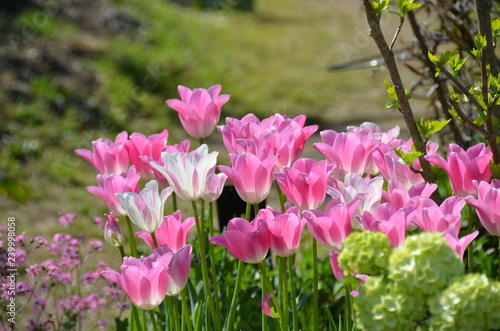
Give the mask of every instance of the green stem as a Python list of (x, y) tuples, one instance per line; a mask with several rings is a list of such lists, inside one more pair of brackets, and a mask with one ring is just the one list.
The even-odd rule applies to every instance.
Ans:
[(352, 319), (351, 315), (352, 309), (351, 294), (350, 296), (351, 290), (351, 285), (347, 285), (343, 288), (345, 288), (345, 304), (344, 308), (345, 320), (346, 330), (351, 330), (352, 328), (351, 323)]
[(288, 298), (288, 293), (287, 270), (287, 265), (288, 257), (280, 257), (280, 268), (279, 273), (280, 289), (281, 293), (280, 294), (281, 300), (283, 307), (282, 330), (284, 331), (289, 329)]
[[(263, 287), (267, 292), (272, 294), (274, 291), (273, 292), (273, 287), (267, 273), (266, 268), (266, 267), (263, 260), (262, 262), (258, 263), (259, 270), (260, 270), (263, 281)], [(281, 317), (283, 316), (278, 302), (276, 297), (273, 295), (271, 299), (275, 307), (277, 312), (280, 316)]]
[(278, 195), (280, 203), (281, 211), (283, 213), (285, 213), (286, 210), (285, 209), (286, 197), (278, 184), (276, 184), (277, 188)]
[(132, 256), (137, 258), (138, 256), (134, 233), (132, 227), (132, 223), (129, 217), (127, 216), (124, 218), (126, 219), (128, 234), (129, 238), (129, 242), (131, 253)]
[(177, 196), (175, 192), (172, 192), (172, 201), (174, 212), (178, 210), (177, 201)]
[(251, 209), (252, 205), (249, 203), (247, 203), (246, 208), (245, 219), (249, 221), (250, 221)]
[(137, 307), (132, 303), (131, 304), (131, 310), (132, 314), (131, 319), (132, 319), (131, 324), (134, 323), (138, 331), (142, 331), (142, 326), (140, 321)]
[(122, 260), (124, 260), (122, 259), (126, 256), (125, 253), (123, 246), (118, 246), (118, 250), (119, 249)]
[[(472, 273), (473, 271), (474, 264), (473, 257), (473, 252), (474, 248), (473, 241), (471, 241), (467, 248), (468, 255), (467, 262), (467, 267), (468, 273)], [(467, 203), (468, 213), (468, 234), (470, 234), (474, 231), (475, 223), (474, 210), (472, 206), (468, 204)]]
[(198, 215), (197, 209), (195, 200), (192, 204), (194, 215), (197, 234), (201, 260), (202, 268), (202, 273), (204, 286), (204, 290), (207, 303), (211, 312), (212, 318), (214, 322), (216, 330), (221, 330), (219, 314), (217, 316), (216, 312), (210, 291), (207, 263), (203, 232)]
[[(270, 328), (268, 328), (266, 315), (262, 309), (261, 316), (262, 322), (262, 331), (266, 331)], [(266, 292), (265, 288), (266, 288), (264, 277), (262, 275), (261, 280), (261, 289), (262, 287), (261, 296), (261, 302), (263, 302)]]
[(151, 235), (153, 241), (154, 247), (154, 248), (158, 248), (159, 247), (158, 244), (156, 236), (154, 232), (152, 232)]
[(242, 278), (244, 266), (244, 263), (240, 260), (238, 264), (237, 276), (232, 299), (229, 313), (227, 323), (227, 330), (233, 330), (234, 317), (236, 309), (237, 303), (238, 294), (240, 290), (240, 286)]
[(153, 326), (153, 330), (155, 331), (159, 331), (158, 328), (156, 321), (155, 314), (154, 315), (154, 310), (149, 310), (151, 321)]
[(187, 327), (188, 331), (193, 331), (193, 329), (191, 321), (190, 316), (187, 299), (186, 293), (186, 290), (182, 290), (181, 292), (182, 308), (182, 316), (184, 320), (184, 322)]
[(259, 212), (259, 208), (258, 204), (253, 204), (253, 207), (255, 216), (257, 216), (258, 212)]
[[(219, 287), (216, 269), (215, 262), (215, 245), (209, 245), (210, 266), (212, 281), (214, 288), (214, 293), (215, 293), (214, 297), (215, 303), (216, 313), (220, 316), (221, 305), (219, 295)], [(211, 201), (209, 204), (209, 235), (210, 237), (214, 236), (213, 217), (213, 204)]]
[(319, 276), (318, 269), (318, 263), (317, 261), (318, 257), (317, 248), (317, 244), (316, 239), (313, 238), (313, 247), (312, 245), (313, 251), (313, 329), (314, 331), (318, 331), (319, 329), (319, 321), (318, 302), (319, 298), (318, 283)]
[(291, 302), (293, 326), (293, 330), (298, 330), (298, 315), (297, 311), (296, 294), (296, 286), (295, 279), (296, 281), (293, 262), (293, 258), (292, 257), (288, 257), (288, 264), (290, 283), (291, 291), (290, 289), (291, 295)]
[(180, 331), (179, 319), (179, 315), (178, 311), (177, 304), (175, 301), (176, 298), (174, 297), (169, 297), (167, 298), (171, 301), (171, 305), (173, 314), (174, 327), (176, 331)]
[(146, 311), (144, 310), (142, 310), (142, 316), (143, 322), (143, 326), (145, 330), (149, 330), (147, 322), (147, 318)]

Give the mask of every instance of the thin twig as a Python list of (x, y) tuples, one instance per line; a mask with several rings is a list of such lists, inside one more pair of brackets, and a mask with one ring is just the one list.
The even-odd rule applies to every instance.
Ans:
[(394, 36), (392, 40), (389, 48), (392, 50), (393, 50), (393, 47), (401, 31), (402, 27), (404, 23), (404, 17), (400, 19), (400, 22), (397, 28)]

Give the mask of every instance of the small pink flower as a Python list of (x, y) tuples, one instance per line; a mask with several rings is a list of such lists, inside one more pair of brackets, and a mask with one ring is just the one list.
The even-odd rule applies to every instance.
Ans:
[(268, 231), (270, 247), (275, 254), (281, 257), (286, 257), (292, 255), (297, 250), (300, 243), (303, 228), (306, 222), (305, 219), (301, 218), (299, 209), (295, 207), (289, 209), (283, 214), (274, 216), (271, 212), (262, 209), (256, 217)]
[(126, 215), (126, 212), (116, 198), (114, 194), (128, 192), (138, 192), (139, 188), (138, 183), (140, 179), (140, 174), (137, 174), (134, 166), (131, 166), (127, 173), (106, 175), (102, 174), (97, 175), (98, 187), (92, 186), (86, 187), (86, 190), (90, 193), (96, 195), (102, 199), (113, 213), (119, 215)]
[(210, 243), (220, 246), (226, 247), (231, 254), (245, 263), (252, 264), (256, 264), (262, 262), (266, 256), (269, 250), (269, 243), (268, 232), (261, 224), (259, 220), (255, 220), (250, 222), (242, 218), (234, 218), (228, 222), (227, 230), (222, 235), (210, 237)]
[(265, 295), (264, 295), (261, 306), (262, 311), (268, 316), (272, 318), (276, 318), (275, 317), (272, 313), (271, 308), (271, 303), (270, 301), (273, 296), (273, 294), (269, 293)]
[(244, 153), (239, 155), (229, 154), (229, 159), (233, 167), (223, 166), (218, 167), (220, 171), (226, 174), (233, 183), (238, 194), (243, 201), (252, 204), (257, 204), (263, 201), (268, 195), (272, 186), (273, 176), (272, 178), (273, 170), (278, 156), (273, 156), (262, 160), (250, 153)]
[(129, 165), (129, 158), (128, 153), (125, 147), (127, 139), (127, 132), (122, 132), (117, 135), (115, 142), (108, 139), (104, 139), (102, 138), (92, 142), (92, 151), (84, 149), (75, 150), (76, 154), (91, 163), (95, 169), (100, 174), (120, 174), (128, 171)]
[(343, 247), (343, 241), (352, 231), (352, 218), (360, 203), (360, 199), (356, 199), (346, 204), (345, 204), (338, 200), (332, 200), (327, 206), (324, 212), (317, 210), (304, 211), (303, 214), (307, 220), (307, 224), (309, 231), (316, 240), (331, 251), (341, 251)]
[(476, 208), (476, 211), (481, 223), (490, 234), (496, 236), (500, 236), (500, 180), (493, 179), (491, 184), (483, 181), (478, 184), (475, 180), (474, 184), (477, 188), (478, 197), (476, 199), (471, 196), (466, 197), (466, 202)]
[[(182, 214), (180, 210), (171, 215), (164, 217), (162, 225), (160, 227), (155, 233), (159, 248), (165, 246), (174, 252), (185, 246), (187, 241), (190, 229), (195, 225), (194, 217), (187, 218), (183, 223), (182, 218)], [(142, 239), (154, 250), (155, 247), (150, 233), (141, 231), (136, 233), (136, 236)]]
[(125, 257), (121, 268), (121, 274), (115, 271), (104, 271), (100, 273), (103, 277), (116, 283), (122, 287), (129, 297), (134, 305), (141, 309), (148, 310), (154, 309), (160, 305), (166, 295), (168, 288), (168, 267), (172, 258), (172, 253), (159, 250), (155, 250), (150, 256), (141, 258)]
[(203, 139), (210, 135), (215, 128), (219, 120), (222, 106), (230, 99), (230, 95), (220, 95), (221, 89), (221, 85), (216, 85), (209, 88), (208, 90), (200, 88), (192, 90), (183, 86), (178, 86), (178, 90), (181, 100), (175, 99), (170, 99), (165, 102), (168, 106), (178, 112), (181, 123), (188, 134), (197, 139)]
[(281, 190), (290, 201), (294, 205), (303, 210), (319, 208), (325, 199), (328, 182), (334, 166), (329, 164), (325, 161), (317, 162), (311, 159), (302, 158), (298, 160), (290, 167), (284, 167), (284, 173), (275, 173), (274, 175)]
[(59, 213), (59, 222), (63, 227), (67, 227), (73, 224), (74, 219), (76, 219), (77, 215), (69, 213)]
[(449, 177), (454, 193), (459, 196), (464, 197), (468, 195), (478, 196), (476, 190), (473, 184), (473, 180), (489, 182), (491, 175), (489, 165), (493, 155), (489, 147), (485, 147), (484, 143), (481, 143), (471, 147), (466, 151), (456, 144), (450, 144), (448, 148), (448, 154), (447, 161), (437, 154), (429, 155), (425, 157), (429, 162), (442, 168), (446, 171)]
[(147, 180), (155, 179), (153, 169), (148, 165), (141, 161), (141, 157), (148, 157), (152, 160), (160, 160), (162, 149), (166, 146), (169, 133), (167, 129), (161, 132), (161, 133), (152, 135), (147, 137), (140, 133), (132, 133), (127, 141), (126, 148), (128, 152), (131, 163), (135, 166), (137, 170), (141, 175), (142, 179)]

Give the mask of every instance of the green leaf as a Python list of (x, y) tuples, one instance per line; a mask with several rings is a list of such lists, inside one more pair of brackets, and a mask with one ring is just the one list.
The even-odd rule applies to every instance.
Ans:
[(373, 0), (375, 1), (371, 1), (371, 5), (374, 10), (376, 13), (379, 19), (384, 11), (391, 5), (391, 1), (389, 0)]
[(386, 107), (389, 108), (397, 108), (398, 110), (401, 109), (399, 101), (396, 94), (395, 89), (392, 83), (393, 82), (391, 82), (384, 80), (384, 84), (386, 88), (388, 94), (390, 98), (393, 102), (387, 104)]
[(483, 111), (479, 113), (476, 119), (474, 119), (473, 123), (478, 127), (484, 124), (489, 117), (487, 112), (485, 111)]
[(451, 72), (453, 76), (456, 76), (458, 72), (462, 67), (465, 63), (468, 58), (469, 57), (466, 57), (463, 59), (460, 58), (459, 54), (456, 54), (449, 59), (448, 64), (452, 72)]
[(397, 155), (401, 158), (399, 161), (402, 164), (411, 166), (416, 159), (417, 159), (424, 154), (420, 152), (406, 153), (404, 153), (404, 152), (400, 150), (395, 147), (394, 150)]
[(496, 40), (500, 34), (500, 18), (496, 19), (491, 21), (491, 25), (493, 40)]
[(416, 122), (417, 127), (420, 132), (425, 136), (427, 141), (429, 140), (432, 135), (438, 132), (444, 128), (450, 121), (451, 120), (441, 121), (433, 121), (422, 118), (420, 122)]
[(418, 4), (416, 4), (415, 5), (414, 0), (397, 0), (396, 3), (397, 6), (400, 12), (400, 17), (403, 19), (406, 14), (411, 11), (420, 7), (422, 5)]
[(480, 60), (482, 56), (482, 50), (487, 44), (486, 37), (482, 36), (481, 34), (477, 34), (475, 37), (475, 48), (470, 52), (479, 60)]

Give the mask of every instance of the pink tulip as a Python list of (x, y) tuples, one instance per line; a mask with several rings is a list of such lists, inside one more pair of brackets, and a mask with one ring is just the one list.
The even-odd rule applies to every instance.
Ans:
[(219, 170), (227, 175), (228, 177), (233, 183), (238, 194), (243, 201), (252, 204), (257, 204), (263, 201), (268, 195), (272, 186), (273, 176), (273, 170), (278, 156), (273, 156), (262, 160), (250, 153), (244, 153), (239, 155), (231, 154), (228, 157), (233, 167), (223, 166), (218, 166)]
[(222, 193), (225, 183), (228, 178), (226, 174), (222, 173), (216, 174), (214, 173), (208, 178), (206, 187), (204, 192), (202, 196), (202, 199), (210, 203), (215, 201), (219, 198)]
[(465, 200), (456, 196), (448, 197), (439, 207), (432, 199), (421, 199), (416, 210), (411, 213), (408, 217), (410, 221), (423, 231), (430, 232), (444, 232), (451, 228), (455, 229), (457, 235), (460, 230), (461, 222), (461, 211), (465, 204)]
[(145, 180), (149, 180), (154, 179), (154, 173), (152, 168), (147, 164), (141, 161), (141, 157), (147, 157), (152, 160), (156, 160), (160, 159), (162, 150), (167, 145), (168, 134), (168, 130), (165, 130), (159, 134), (155, 134), (147, 137), (139, 133), (132, 133), (130, 136), (126, 146), (129, 156), (131, 162), (141, 174), (142, 178)]
[[(387, 131), (383, 132), (381, 128), (377, 125), (373, 123), (369, 122), (363, 122), (359, 127), (351, 126), (347, 126), (347, 131), (355, 133), (359, 137), (361, 141), (366, 141), (372, 139), (379, 141), (379, 143), (391, 146), (397, 146), (399, 143), (397, 139), (401, 129), (397, 126)], [(365, 173), (372, 175), (375, 175), (379, 173), (379, 170), (374, 161), (371, 157), (366, 164)]]
[(133, 223), (142, 230), (151, 233), (155, 232), (161, 225), (163, 221), (164, 208), (164, 204), (166, 200), (171, 194), (173, 190), (169, 187), (165, 189), (160, 193), (158, 191), (158, 184), (154, 179), (146, 184), (144, 189), (139, 194), (131, 192), (116, 194), (117, 199)]
[[(161, 225), (155, 232), (156, 239), (159, 247), (165, 246), (174, 252), (175, 252), (186, 245), (190, 229), (195, 225), (194, 217), (187, 218), (183, 223), (182, 218), (182, 214), (180, 209), (170, 216), (165, 216)], [(142, 231), (136, 233), (136, 236), (142, 239), (153, 249), (155, 249), (151, 233)]]
[(172, 252), (164, 252), (155, 250), (150, 256), (141, 258), (125, 257), (121, 268), (121, 274), (115, 271), (104, 271), (100, 273), (103, 277), (116, 283), (122, 287), (129, 297), (134, 305), (141, 309), (148, 310), (154, 309), (160, 305), (166, 295), (168, 288), (168, 267), (172, 258)]
[(229, 221), (226, 231), (222, 235), (210, 237), (210, 243), (220, 246), (226, 247), (233, 256), (247, 264), (256, 264), (262, 262), (266, 256), (269, 250), (269, 239), (267, 230), (262, 226), (259, 220), (255, 220), (250, 222), (242, 218), (234, 218)]
[[(343, 182), (335, 179), (335, 183), (336, 188), (329, 186), (326, 192), (334, 199), (339, 199), (344, 203), (348, 203), (355, 199), (360, 199), (361, 203), (358, 208), (354, 216), (360, 215), (365, 211), (374, 212), (380, 204), (380, 200), (382, 195), (383, 178), (379, 176), (372, 178), (368, 176), (364, 178), (354, 173), (347, 173), (344, 178)], [(356, 219), (353, 219), (353, 229), (361, 230), (362, 229), (359, 223)]]
[(317, 162), (311, 159), (302, 158), (298, 160), (290, 167), (284, 167), (284, 173), (275, 173), (274, 175), (281, 190), (290, 201), (294, 205), (303, 210), (319, 208), (325, 199), (328, 182), (334, 166), (324, 161)]
[(343, 247), (343, 241), (352, 231), (352, 219), (354, 214), (360, 203), (360, 199), (357, 199), (345, 204), (338, 200), (332, 200), (327, 206), (324, 212), (317, 210), (304, 211), (303, 215), (307, 220), (307, 224), (309, 231), (316, 240), (331, 251), (341, 251)]
[(330, 262), (334, 276), (338, 281), (342, 281), (346, 279), (344, 272), (339, 266), (338, 260), (339, 252), (337, 251), (333, 251), (329, 253), (330, 261)]
[(252, 114), (244, 117), (240, 120), (229, 118), (226, 121), (227, 125), (217, 127), (223, 137), (223, 142), (230, 153), (235, 154), (241, 154), (247, 152), (255, 155), (262, 159), (272, 156), (278, 156), (277, 165), (277, 170), (281, 171), (284, 166), (289, 166), (300, 157), (307, 139), (317, 130), (318, 126), (314, 125), (304, 127), (306, 118), (303, 114), (292, 119), (288, 117), (277, 114), (265, 119), (261, 122)]
[(363, 215), (358, 217), (360, 222), (363, 226), (364, 230), (367, 230), (375, 232), (381, 232), (385, 234), (391, 242), (391, 247), (394, 248), (401, 246), (404, 242), (409, 221), (409, 216), (418, 206), (410, 206), (396, 211), (392, 205), (388, 204), (383, 204), (379, 206), (374, 214), (368, 212), (364, 212)]
[(256, 217), (268, 231), (270, 247), (275, 254), (281, 257), (286, 257), (292, 255), (297, 250), (300, 243), (303, 228), (306, 222), (305, 219), (301, 218), (299, 209), (295, 207), (289, 209), (283, 214), (277, 216), (266, 210), (262, 210)]
[(137, 174), (134, 166), (131, 166), (128, 172), (120, 174), (113, 174), (109, 175), (101, 174), (97, 175), (98, 187), (92, 186), (86, 187), (86, 190), (90, 193), (98, 196), (104, 201), (110, 210), (112, 212), (117, 215), (128, 215), (115, 196), (116, 193), (133, 192), (138, 192), (139, 188), (138, 183), (140, 179), (140, 174)]
[(321, 131), (322, 142), (314, 144), (313, 147), (326, 156), (328, 161), (337, 165), (333, 172), (333, 176), (342, 180), (347, 173), (352, 172), (362, 176), (365, 173), (370, 161), (372, 152), (380, 142), (374, 139), (363, 139), (354, 132), (338, 133), (332, 130)]
[(377, 147), (377, 149), (372, 153), (373, 159), (381, 174), (387, 181), (392, 180), (400, 182), (408, 189), (414, 185), (425, 181), (421, 174), (413, 172), (409, 166), (400, 162), (400, 157), (394, 151), (392, 146), (382, 144)]
[(168, 146), (168, 145), (162, 148), (159, 156), (156, 158), (152, 158), (158, 155), (146, 155), (140, 156), (140, 159), (143, 164), (151, 170), (154, 176), (160, 185), (164, 187), (168, 187), (170, 185), (168, 181), (163, 174), (151, 165), (152, 161), (156, 163), (163, 168), (164, 164), (161, 157), (161, 153), (165, 152), (172, 153), (188, 153), (190, 148), (190, 140), (184, 140), (180, 144)]
[(382, 194), (382, 198), (385, 202), (389, 203), (397, 210), (405, 207), (410, 205), (417, 204), (419, 200), (425, 198), (429, 198), (432, 194), (437, 188), (437, 185), (433, 183), (431, 184), (424, 182), (418, 183), (412, 186), (408, 189), (401, 183), (397, 181), (390, 180), (388, 183), (387, 193), (383, 191)]
[(92, 151), (84, 149), (79, 149), (75, 150), (76, 154), (91, 163), (92, 165), (99, 174), (120, 174), (128, 171), (129, 165), (129, 157), (126, 148), (127, 136), (127, 132), (122, 132), (116, 136), (115, 142), (102, 138), (92, 142)]
[(160, 247), (156, 250), (161, 254), (173, 254), (167, 270), (168, 275), (167, 296), (175, 296), (181, 292), (184, 288), (188, 280), (191, 267), (192, 253), (192, 245), (185, 245), (175, 252), (172, 252), (167, 246)]
[(192, 90), (183, 86), (178, 86), (178, 90), (181, 100), (175, 99), (170, 99), (165, 102), (168, 106), (178, 112), (181, 123), (188, 134), (197, 139), (202, 139), (208, 137), (215, 128), (219, 120), (221, 112), (221, 107), (230, 99), (230, 95), (220, 95), (221, 89), (221, 85), (216, 85), (209, 88), (208, 90), (199, 88)]
[(442, 168), (446, 171), (450, 179), (452, 188), (455, 194), (462, 197), (469, 195), (477, 196), (476, 189), (473, 184), (473, 180), (489, 182), (491, 175), (489, 165), (493, 155), (489, 147), (485, 147), (484, 143), (481, 143), (471, 147), (466, 151), (456, 144), (450, 144), (448, 147), (448, 154), (447, 161), (437, 154), (429, 155), (425, 157), (429, 162)]
[(151, 166), (159, 171), (168, 181), (170, 185), (179, 198), (188, 201), (196, 201), (201, 197), (205, 190), (208, 178), (214, 173), (217, 159), (218, 152), (208, 153), (208, 148), (206, 144), (203, 144), (194, 151), (189, 153), (176, 153), (162, 152), (163, 167), (155, 162), (151, 162)]
[(114, 246), (123, 246), (125, 241), (115, 217), (115, 215), (111, 212), (109, 215), (105, 215), (107, 219), (107, 221), (104, 228), (104, 236), (105, 240), (109, 245)]
[(475, 231), (470, 234), (463, 237), (459, 239), (457, 235), (457, 230), (451, 228), (443, 233), (443, 238), (446, 239), (449, 245), (457, 254), (463, 261), (463, 256), (465, 251), (470, 243), (476, 238), (480, 231)]
[(491, 183), (481, 182), (479, 184), (475, 181), (474, 183), (477, 189), (478, 197), (476, 199), (471, 196), (465, 198), (469, 204), (476, 208), (476, 211), (481, 223), (490, 234), (496, 236), (500, 236), (500, 180), (493, 179)]

